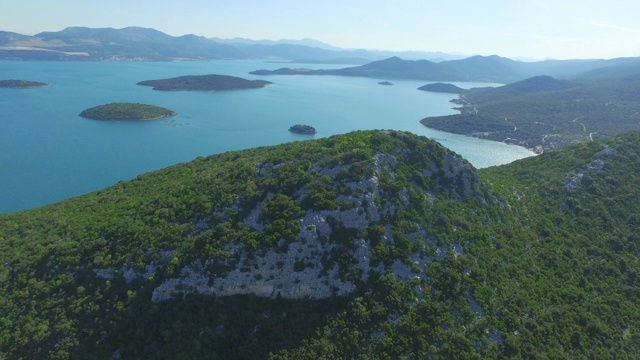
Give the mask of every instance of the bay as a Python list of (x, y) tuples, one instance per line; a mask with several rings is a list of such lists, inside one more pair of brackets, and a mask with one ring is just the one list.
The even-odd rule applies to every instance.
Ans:
[[(427, 116), (454, 114), (451, 94), (430, 93), (416, 90), (429, 81), (359, 78), (328, 76), (252, 76), (247, 72), (258, 69), (276, 69), (285, 65), (258, 61), (233, 61), (155, 63), (101, 62), (46, 62), (0, 61), (0, 79), (19, 79), (50, 83), (50, 87), (34, 89), (0, 89), (0, 213), (16, 211), (40, 206), (96, 190), (147, 172), (203, 156), (229, 151), (330, 136), (356, 130), (379, 129), (401, 130), (432, 138), (464, 157), (477, 167), (501, 165), (533, 154), (524, 148), (431, 130), (420, 124), (419, 120)], [(221, 74), (274, 82), (263, 89), (219, 92), (159, 92), (135, 83), (145, 80), (204, 74)], [(178, 112), (176, 117), (146, 122), (108, 122), (85, 119), (77, 115), (84, 109), (113, 102), (138, 102), (166, 107)], [(314, 137), (290, 133), (286, 130), (293, 124), (313, 125), (319, 131)], [(486, 84), (456, 83), (460, 87), (486, 86)], [(390, 80), (394, 86), (377, 85), (381, 80)], [(314, 68), (331, 68), (325, 63)]]

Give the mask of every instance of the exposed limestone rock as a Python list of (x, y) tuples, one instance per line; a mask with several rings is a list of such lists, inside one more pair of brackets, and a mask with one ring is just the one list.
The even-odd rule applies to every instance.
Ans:
[[(317, 299), (345, 295), (355, 290), (355, 283), (341, 280), (338, 274), (337, 266), (331, 269), (324, 269), (321, 262), (321, 254), (325, 251), (330, 251), (332, 246), (325, 247), (319, 242), (317, 227), (308, 227), (300, 233), (303, 240), (289, 244), (286, 252), (281, 253), (274, 250), (269, 251), (262, 255), (255, 255), (250, 260), (246, 253), (242, 253), (241, 258), (236, 268), (221, 276), (212, 275), (207, 273), (207, 264), (203, 265), (198, 261), (183, 268), (179, 278), (167, 280), (154, 290), (152, 300), (156, 302), (166, 300), (178, 294), (195, 293), (210, 295), (223, 296), (251, 294), (264, 297), (279, 297), (294, 299), (312, 298)], [(303, 269), (299, 269), (297, 264), (303, 264)], [(322, 225), (321, 217), (316, 217)]]
[(248, 217), (245, 220), (245, 224), (254, 228), (255, 229), (259, 231), (263, 231), (264, 230), (264, 226), (260, 223), (258, 221), (262, 212), (263, 209), (262, 204), (258, 204), (250, 213)]
[(472, 295), (468, 290), (465, 296), (469, 304), (471, 310), (479, 317), (483, 317), (484, 315), (482, 307), (480, 306)]
[[(397, 180), (396, 168), (400, 162), (397, 156), (380, 153), (373, 156), (368, 166), (371, 171), (361, 179), (341, 184), (347, 190), (335, 200), (347, 205), (331, 210), (308, 210), (298, 219), (301, 229), (294, 241), (280, 240), (275, 248), (250, 251), (244, 249), (240, 240), (228, 244), (231, 257), (226, 260), (201, 259), (195, 260), (181, 269), (179, 276), (164, 281), (153, 291), (152, 300), (156, 302), (192, 293), (219, 296), (243, 295), (250, 294), (262, 297), (297, 299), (318, 299), (349, 294), (356, 290), (359, 282), (367, 282), (371, 273), (381, 274), (390, 270), (399, 280), (406, 281), (417, 277), (428, 281), (425, 271), (429, 262), (442, 260), (449, 251), (456, 255), (463, 254), (462, 245), (439, 246), (432, 257), (417, 249), (404, 259), (398, 258), (371, 264), (372, 246), (370, 238), (353, 237), (347, 242), (334, 238), (334, 232), (339, 228), (345, 231), (364, 231), (373, 225), (382, 225), (387, 229), (380, 241), (391, 246), (397, 245), (390, 223), (380, 223), (410, 206), (412, 193), (408, 188), (395, 189), (393, 194), (381, 189), (381, 180), (388, 184)], [(450, 198), (461, 201), (465, 196), (485, 201), (476, 191), (480, 179), (467, 162), (451, 154), (446, 154), (440, 169), (433, 163), (421, 171), (424, 176), (433, 177), (434, 189), (423, 192), (428, 202), (433, 202), (440, 192), (446, 192)], [(269, 221), (263, 216), (264, 204), (258, 203), (241, 222), (257, 231), (264, 231)], [(408, 222), (410, 231), (403, 235), (412, 242), (423, 242), (418, 249), (433, 245), (435, 240), (428, 241), (427, 231), (417, 222)], [(259, 163), (254, 166), (259, 177), (276, 176), (279, 168), (285, 164)], [(317, 176), (326, 176), (332, 179), (350, 169), (347, 165), (313, 169)], [(140, 277), (148, 278), (151, 268), (144, 274), (122, 269), (127, 282)], [(310, 190), (303, 186), (293, 192), (290, 198), (301, 202)], [(398, 156), (410, 156), (408, 149), (399, 149)], [(199, 225), (198, 229), (206, 229), (205, 225)], [(238, 198), (234, 205), (241, 204)]]
[(163, 265), (150, 264), (145, 266), (145, 272), (143, 273), (136, 271), (132, 268), (122, 268), (121, 273), (124, 277), (127, 283), (129, 283), (136, 279), (141, 277), (145, 279), (149, 279), (156, 271), (156, 270)]
[(475, 189), (480, 183), (480, 179), (477, 173), (472, 170), (470, 165), (463, 159), (448, 153), (445, 157), (445, 178), (454, 179), (456, 183), (455, 192), (450, 195), (456, 196), (460, 199), (465, 196), (475, 198), (481, 201), (484, 200), (480, 194), (476, 193)]
[(112, 269), (107, 268), (105, 269), (94, 269), (95, 274), (96, 272), (96, 277), (100, 278), (105, 279), (111, 280), (115, 278), (115, 271)]
[(603, 169), (605, 164), (605, 160), (611, 157), (616, 153), (616, 149), (605, 144), (604, 149), (595, 154), (599, 157), (588, 164), (586, 168), (580, 171), (573, 173), (570, 178), (566, 179), (565, 182), (564, 187), (569, 190), (573, 190), (582, 182), (582, 178), (589, 172), (597, 172)]

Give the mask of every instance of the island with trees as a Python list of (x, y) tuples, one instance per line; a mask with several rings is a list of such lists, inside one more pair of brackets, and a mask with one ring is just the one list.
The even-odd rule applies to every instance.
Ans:
[(177, 115), (176, 111), (153, 105), (134, 103), (112, 103), (110, 104), (102, 105), (81, 111), (80, 116), (91, 119), (100, 120), (118, 120), (143, 121), (154, 120)]
[(0, 88), (24, 89), (46, 87), (50, 86), (50, 84), (39, 82), (30, 81), (22, 80), (0, 80)]
[(183, 76), (165, 79), (141, 81), (137, 85), (152, 86), (153, 90), (166, 91), (193, 90), (206, 91), (234, 90), (262, 88), (272, 82), (261, 80), (248, 80), (243, 78), (231, 76), (210, 74), (212, 75), (193, 75)]
[(436, 83), (432, 83), (424, 85), (418, 88), (418, 90), (432, 92), (446, 93), (459, 94), (464, 94), (467, 90), (459, 87), (455, 85), (447, 83), (438, 82)]
[(388, 81), (381, 81), (383, 82), (378, 82), (379, 85), (382, 85), (389, 86), (394, 84)]
[(300, 134), (311, 135), (316, 134), (317, 131), (314, 127), (307, 125), (296, 124), (296, 125), (290, 127), (289, 130), (290, 132)]

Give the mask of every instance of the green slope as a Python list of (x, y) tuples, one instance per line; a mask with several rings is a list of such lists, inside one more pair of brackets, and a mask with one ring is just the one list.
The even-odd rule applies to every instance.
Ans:
[[(640, 134), (636, 133), (556, 151), (505, 166), (475, 171), (469, 164), (434, 142), (408, 133), (368, 131), (322, 139), (222, 154), (167, 168), (97, 192), (25, 212), (0, 215), (0, 314), (0, 358), (174, 358), (436, 358), (523, 357), (589, 358), (631, 357), (640, 351), (638, 200)], [(224, 283), (224, 279), (236, 279), (237, 288)], [(274, 285), (271, 294), (263, 291), (268, 284)]]
[(610, 71), (604, 73), (611, 75), (600, 79), (587, 78), (569, 81), (540, 76), (492, 89), (474, 89), (464, 92), (456, 102), (460, 104), (460, 114), (447, 116), (425, 118), (420, 122), (428, 127), (444, 131), (511, 143), (539, 150), (548, 150), (581, 142), (604, 138), (623, 133), (640, 129), (640, 99), (636, 96), (640, 85), (640, 78), (638, 74), (623, 76), (613, 76), (618, 72)]

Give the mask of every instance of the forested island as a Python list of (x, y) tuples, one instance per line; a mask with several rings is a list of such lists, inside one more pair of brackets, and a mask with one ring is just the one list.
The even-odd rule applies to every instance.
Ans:
[(311, 135), (316, 133), (316, 129), (314, 127), (307, 125), (303, 125), (297, 124), (295, 125), (290, 127), (288, 131), (295, 133)]
[(389, 86), (394, 84), (388, 81), (381, 81), (383, 82), (378, 82), (379, 85), (382, 85)]
[(261, 80), (248, 80), (243, 78), (231, 76), (210, 74), (212, 75), (201, 75), (197, 76), (191, 75), (165, 79), (141, 81), (137, 85), (152, 86), (153, 90), (168, 91), (191, 90), (209, 91), (232, 90), (249, 89), (262, 88), (272, 82)]
[(143, 121), (154, 120), (177, 115), (177, 113), (169, 109), (153, 105), (134, 103), (112, 103), (110, 104), (102, 105), (81, 111), (80, 116), (91, 119), (100, 120), (124, 120)]
[(424, 85), (418, 88), (418, 90), (433, 92), (445, 93), (462, 94), (466, 92), (467, 90), (461, 88), (455, 85), (451, 84), (438, 82), (439, 83), (432, 83)]
[(0, 80), (0, 88), (10, 88), (21, 89), (38, 88), (50, 86), (50, 84), (39, 82), (20, 80)]

